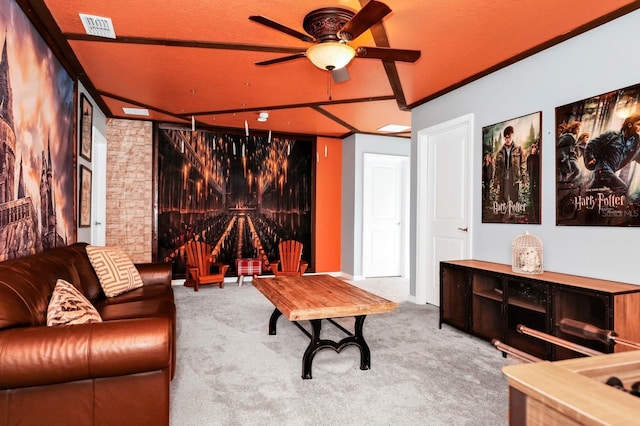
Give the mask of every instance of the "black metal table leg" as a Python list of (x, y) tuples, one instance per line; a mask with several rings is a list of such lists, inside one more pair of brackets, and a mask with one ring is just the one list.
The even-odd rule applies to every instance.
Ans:
[(312, 327), (311, 340), (303, 355), (302, 364), (302, 379), (309, 379), (313, 378), (311, 372), (313, 359), (317, 352), (326, 348), (331, 348), (340, 353), (346, 346), (355, 345), (360, 349), (361, 356), (360, 369), (365, 370), (370, 369), (370, 350), (363, 336), (363, 326), (366, 315), (355, 316), (355, 334), (349, 336), (337, 342), (330, 340), (325, 340), (320, 338), (321, 330), (321, 319), (311, 320), (310, 321)]
[(311, 372), (312, 362), (315, 355), (319, 350), (325, 347), (331, 347), (335, 343), (327, 340), (323, 342), (320, 338), (321, 328), (321, 322), (320, 318), (315, 320), (310, 320), (312, 328), (311, 340), (303, 355), (302, 362), (302, 370), (303, 368), (302, 377), (304, 379), (311, 379), (312, 377)]
[(361, 361), (360, 370), (368, 370), (370, 367), (370, 350), (364, 338), (363, 332), (363, 328), (364, 322), (366, 315), (361, 316), (355, 316), (355, 335), (353, 336), (355, 344), (359, 347), (361, 354)]
[(276, 307), (270, 318), (269, 325), (269, 335), (276, 335), (276, 327), (277, 321), (282, 314)]

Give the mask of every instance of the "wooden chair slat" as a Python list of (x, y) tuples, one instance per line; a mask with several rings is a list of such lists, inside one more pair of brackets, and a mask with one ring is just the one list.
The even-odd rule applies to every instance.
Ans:
[(280, 242), (279, 247), (278, 245), (280, 258), (278, 262), (274, 262), (272, 270), (276, 276), (281, 276), (302, 275), (306, 271), (308, 264), (302, 260), (302, 256), (303, 244), (298, 241), (292, 240), (285, 240)]

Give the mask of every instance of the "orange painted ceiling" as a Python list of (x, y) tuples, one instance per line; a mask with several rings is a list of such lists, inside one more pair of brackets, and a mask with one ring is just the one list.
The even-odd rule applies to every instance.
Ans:
[[(309, 11), (323, 7), (336, 6), (359, 11), (369, 0), (235, 0), (231, 1), (197, 0), (63, 0), (16, 0), (52, 37), (67, 64), (87, 87), (109, 118), (137, 118), (123, 114), (123, 107), (148, 108), (151, 114), (146, 119), (190, 125), (193, 115), (198, 126), (219, 126), (243, 129), (246, 121), (250, 129), (334, 137), (343, 137), (356, 132), (382, 134), (377, 129), (387, 124), (411, 125), (410, 109), (458, 86), (640, 7), (640, 1), (620, 0), (383, 0), (393, 11), (380, 21), (390, 48), (422, 51), (416, 63), (391, 62), (386, 65), (379, 59), (356, 58), (347, 66), (350, 79), (340, 83), (331, 82), (330, 74), (313, 66), (307, 57), (260, 67), (254, 63), (305, 50), (311, 44), (247, 19), (252, 15), (260, 15), (303, 33), (302, 20)], [(78, 13), (111, 18), (117, 36), (115, 40), (86, 35)], [(375, 32), (367, 31), (349, 43), (355, 47), (385, 43)], [(260, 112), (269, 112), (269, 119), (264, 124), (256, 120)]]

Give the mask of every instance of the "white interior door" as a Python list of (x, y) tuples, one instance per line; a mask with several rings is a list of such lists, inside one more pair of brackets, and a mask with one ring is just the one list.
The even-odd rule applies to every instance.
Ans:
[(106, 212), (106, 171), (107, 143), (106, 139), (94, 126), (93, 130), (92, 159), (92, 165), (93, 169), (92, 176), (92, 205), (91, 209), (92, 215), (91, 234), (91, 245), (104, 246), (106, 239), (106, 226), (105, 222)]
[(377, 277), (402, 276), (406, 250), (404, 242), (405, 217), (407, 196), (406, 174), (408, 161), (406, 157), (365, 153), (363, 160), (363, 269), (363, 277)]
[(439, 281), (439, 261), (444, 260), (465, 259), (471, 256), (471, 234), (468, 227), (471, 222), (470, 195), (472, 168), (470, 157), (472, 143), (473, 115), (467, 115), (418, 132), (418, 177), (417, 200), (416, 295), (416, 302), (440, 306)]

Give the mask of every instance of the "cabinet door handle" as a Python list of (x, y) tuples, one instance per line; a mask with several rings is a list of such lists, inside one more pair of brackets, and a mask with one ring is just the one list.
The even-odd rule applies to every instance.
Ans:
[(463, 227), (465, 228), (458, 227), (457, 229), (461, 231), (466, 232), (468, 231), (468, 227)]

